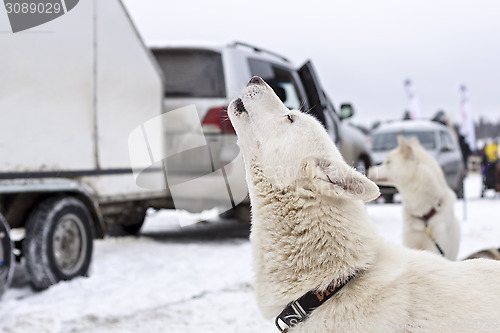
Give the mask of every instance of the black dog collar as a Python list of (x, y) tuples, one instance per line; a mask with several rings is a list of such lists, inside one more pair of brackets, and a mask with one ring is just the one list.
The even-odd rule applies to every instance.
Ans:
[(275, 323), (280, 332), (285, 333), (292, 327), (308, 318), (312, 311), (324, 303), (332, 297), (348, 283), (351, 279), (358, 274), (354, 273), (343, 280), (339, 280), (329, 285), (325, 291), (309, 291), (298, 299), (289, 303), (285, 309), (275, 318)]

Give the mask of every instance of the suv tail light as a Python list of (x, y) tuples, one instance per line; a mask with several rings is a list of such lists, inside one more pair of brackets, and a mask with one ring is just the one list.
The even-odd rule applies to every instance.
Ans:
[(236, 134), (234, 129), (227, 114), (227, 107), (215, 107), (208, 110), (202, 122), (203, 129), (205, 133), (213, 133), (232, 134)]

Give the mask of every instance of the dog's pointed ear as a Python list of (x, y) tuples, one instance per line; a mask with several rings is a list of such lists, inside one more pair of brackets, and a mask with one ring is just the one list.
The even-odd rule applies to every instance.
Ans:
[(421, 145), (419, 140), (418, 137), (414, 136), (412, 137), (411, 137), (410, 141), (410, 145), (415, 146), (419, 146)]
[(307, 178), (320, 181), (317, 185), (322, 193), (330, 193), (338, 197), (342, 197), (346, 199), (356, 199), (366, 201), (370, 201), (375, 199), (380, 196), (379, 188), (376, 184), (363, 175), (347, 165), (343, 160), (339, 160), (334, 163), (328, 159), (306, 158), (303, 163), (303, 167)]
[(409, 159), (413, 158), (414, 154), (413, 153), (413, 149), (411, 145), (405, 139), (402, 135), (398, 135), (397, 139), (398, 141), (398, 145), (404, 158)]

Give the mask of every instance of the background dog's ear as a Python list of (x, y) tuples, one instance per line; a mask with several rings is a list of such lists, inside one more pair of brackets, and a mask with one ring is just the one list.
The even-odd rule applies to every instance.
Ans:
[(319, 187), (320, 192), (332, 193), (338, 197), (342, 197), (348, 199), (356, 199), (366, 201), (370, 201), (380, 196), (379, 188), (376, 184), (360, 173), (348, 166), (344, 161), (340, 160), (333, 162), (326, 159), (306, 158), (303, 165), (307, 178), (314, 180), (320, 180)]
[(412, 146), (406, 141), (402, 135), (398, 135), (397, 140), (398, 138), (398, 145), (404, 158), (408, 159), (412, 159), (414, 155)]
[(410, 141), (410, 145), (415, 146), (420, 146), (421, 144), (418, 138), (419, 137), (414, 136), (412, 137), (411, 137)]

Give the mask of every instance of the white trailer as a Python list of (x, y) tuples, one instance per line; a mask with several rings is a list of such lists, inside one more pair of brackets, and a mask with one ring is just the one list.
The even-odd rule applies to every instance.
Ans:
[[(39, 290), (59, 281), (86, 274), (91, 260), (93, 237), (103, 237), (109, 224), (115, 222), (125, 224), (129, 231), (138, 230), (144, 218), (147, 207), (171, 208), (166, 189), (151, 190), (139, 187), (134, 179), (128, 149), (128, 136), (138, 126), (162, 113), (162, 77), (154, 59), (146, 48), (119, 0), (80, 0), (72, 10), (49, 22), (24, 32), (10, 33), (9, 21), (5, 12), (0, 11), (0, 118), (0, 211), (11, 228), (22, 235), (12, 239), (19, 258), (23, 257), (33, 286)], [(160, 170), (151, 172), (149, 176), (158, 178), (158, 182), (165, 182)], [(4, 267), (0, 256), (0, 274)]]

